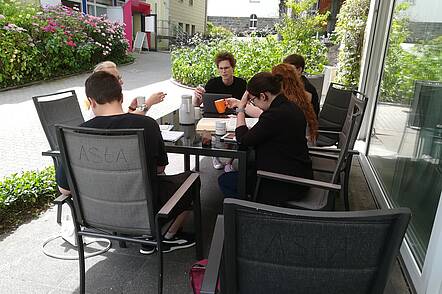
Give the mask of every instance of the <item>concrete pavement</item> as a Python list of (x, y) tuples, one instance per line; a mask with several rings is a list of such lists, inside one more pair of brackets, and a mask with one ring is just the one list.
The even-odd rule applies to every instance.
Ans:
[[(85, 97), (84, 88), (84, 83), (90, 72), (74, 76), (11, 90), (0, 92), (0, 160), (1, 164), (0, 173), (0, 180), (5, 176), (22, 171), (40, 169), (51, 164), (51, 159), (42, 157), (41, 152), (49, 149), (49, 147), (32, 101), (33, 96), (48, 94), (72, 89), (76, 91), (81, 107), (83, 107), (82, 101)], [(153, 106), (147, 114), (156, 119), (178, 108), (180, 104), (180, 98), (183, 93), (191, 93), (191, 90), (179, 87), (170, 81), (170, 58), (168, 53), (149, 52), (144, 54), (136, 54), (136, 61), (132, 64), (120, 67), (124, 82), (123, 88), (125, 100), (123, 105), (127, 106), (132, 98), (138, 95), (147, 96), (156, 91), (163, 91), (168, 94), (164, 102)]]

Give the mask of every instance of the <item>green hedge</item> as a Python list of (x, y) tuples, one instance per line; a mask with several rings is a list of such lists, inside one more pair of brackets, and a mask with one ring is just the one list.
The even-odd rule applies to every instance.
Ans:
[(20, 174), (14, 174), (3, 179), (0, 183), (0, 223), (3, 224), (7, 223), (8, 218), (17, 214), (17, 212), (37, 208), (50, 202), (58, 193), (58, 189), (55, 181), (54, 170), (53, 166), (39, 171), (26, 171)]
[(55, 77), (84, 71), (89, 69), (97, 63), (104, 60), (111, 60), (117, 63), (127, 62), (134, 59), (127, 52), (128, 44), (124, 36), (124, 26), (111, 22), (104, 18), (88, 15), (64, 6), (57, 6), (45, 9), (13, 0), (0, 1), (0, 88), (23, 84), (33, 81), (48, 79)]
[(306, 11), (314, 4), (315, 0), (303, 0), (299, 2), (288, 1), (287, 5), (293, 10), (293, 17), (288, 16), (275, 28), (283, 40), (279, 40), (275, 34), (260, 38), (253, 35), (247, 38), (238, 38), (228, 33), (223, 29), (216, 29), (211, 24), (209, 37), (196, 36), (184, 46), (173, 48), (171, 56), (172, 64), (172, 74), (173, 78), (183, 84), (193, 86), (204, 84), (211, 78), (218, 75), (214, 61), (215, 55), (221, 51), (228, 51), (232, 53), (237, 61), (235, 75), (247, 80), (260, 71), (269, 71), (274, 66), (282, 62), (283, 58), (290, 54), (297, 53), (305, 57), (307, 66), (306, 70), (311, 73), (317, 73), (322, 72), (324, 67), (327, 63), (326, 53), (328, 48), (316, 37), (316, 33), (321, 31), (326, 23), (327, 14), (316, 14), (312, 15)]

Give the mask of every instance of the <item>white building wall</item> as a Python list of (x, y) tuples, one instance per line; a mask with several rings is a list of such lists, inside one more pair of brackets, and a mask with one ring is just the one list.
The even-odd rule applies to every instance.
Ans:
[(208, 0), (207, 15), (210, 16), (216, 16), (239, 17), (250, 17), (251, 14), (256, 14), (258, 18), (279, 18), (279, 0)]

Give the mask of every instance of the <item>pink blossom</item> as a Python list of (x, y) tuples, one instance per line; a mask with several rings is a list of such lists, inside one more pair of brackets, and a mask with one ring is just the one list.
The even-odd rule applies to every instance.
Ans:
[(69, 40), (65, 43), (69, 46), (72, 47), (76, 47), (76, 44), (71, 40)]

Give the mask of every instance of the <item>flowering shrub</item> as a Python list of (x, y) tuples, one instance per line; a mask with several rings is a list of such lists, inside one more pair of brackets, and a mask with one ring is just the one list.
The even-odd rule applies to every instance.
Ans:
[(103, 17), (88, 15), (64, 6), (55, 6), (44, 9), (18, 3), (14, 0), (0, 1), (0, 88), (24, 83), (35, 80), (45, 79), (61, 75), (87, 70), (97, 63), (104, 60), (111, 60), (118, 63), (130, 61), (132, 57), (127, 54), (128, 44), (124, 36), (124, 26), (111, 22)]
[(337, 75), (336, 80), (340, 83), (357, 87), (359, 80), (361, 58), (364, 36), (364, 32), (369, 11), (370, 1), (368, 0), (348, 0), (341, 7), (336, 25), (336, 39), (339, 44), (338, 62)]
[(184, 84), (194, 86), (205, 83), (212, 77), (216, 76), (217, 72), (214, 62), (215, 55), (220, 51), (228, 51), (232, 53), (237, 61), (235, 75), (247, 80), (260, 71), (269, 71), (274, 66), (282, 62), (283, 58), (290, 54), (297, 53), (306, 57), (307, 69), (310, 73), (320, 73), (327, 62), (326, 54), (327, 49), (320, 40), (315, 37), (316, 32), (322, 30), (322, 26), (326, 24), (326, 15), (312, 14), (305, 13), (311, 6), (314, 0), (303, 0), (299, 2), (289, 0), (286, 5), (291, 7), (295, 17), (287, 17), (275, 28), (283, 39), (279, 41), (276, 36), (269, 34), (265, 37), (257, 37), (253, 35), (243, 38), (236, 38), (224, 30), (214, 28), (212, 24), (209, 31), (217, 33), (211, 38), (196, 36), (183, 46), (173, 48), (171, 57), (172, 63), (172, 75), (174, 79)]

